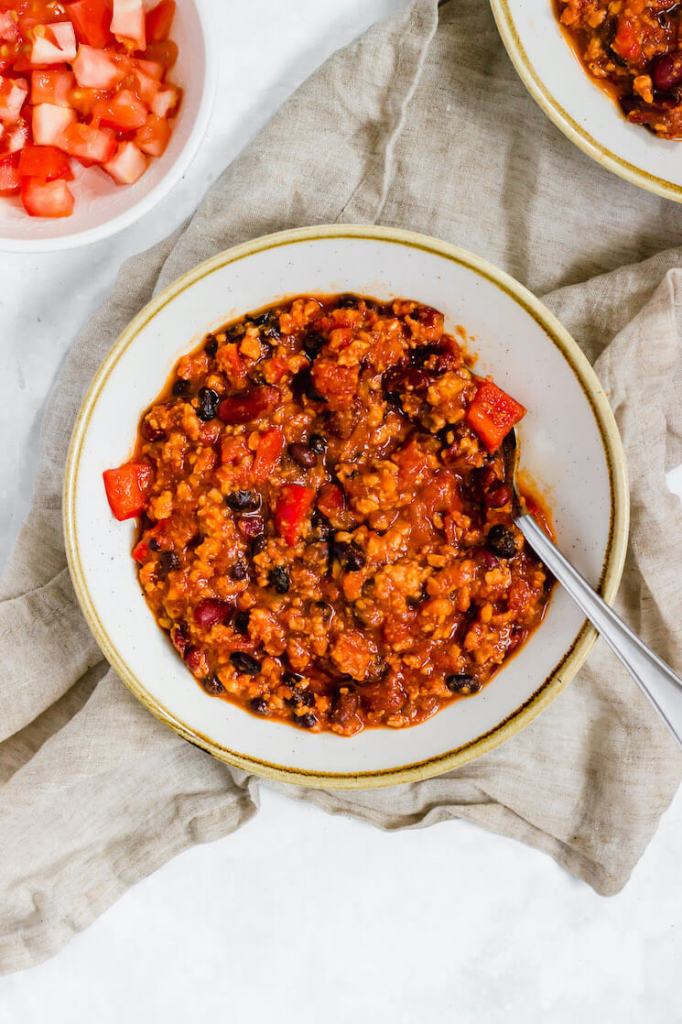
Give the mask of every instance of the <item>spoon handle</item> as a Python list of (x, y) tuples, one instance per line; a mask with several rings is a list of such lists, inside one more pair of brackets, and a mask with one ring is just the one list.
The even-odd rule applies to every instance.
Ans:
[(682, 679), (643, 643), (611, 608), (601, 599), (578, 571), (574, 568), (545, 534), (530, 515), (525, 514), (517, 517), (515, 521), (528, 543), (594, 626), (655, 706), (678, 741), (682, 746)]

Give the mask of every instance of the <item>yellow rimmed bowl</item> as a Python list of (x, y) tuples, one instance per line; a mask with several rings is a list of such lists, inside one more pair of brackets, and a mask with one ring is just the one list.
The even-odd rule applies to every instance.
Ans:
[(584, 69), (556, 17), (553, 0), (489, 0), (504, 45), (521, 79), (531, 95), (547, 115), (568, 138), (602, 166), (637, 186), (677, 202), (682, 202), (682, 143), (658, 138), (641, 126), (633, 125), (626, 120), (613, 100)]
[(372, 226), (332, 225), (287, 231), (240, 245), (197, 266), (163, 291), (128, 325), (95, 376), (76, 421), (67, 461), (64, 496), (66, 550), (75, 590), (88, 623), (103, 652), (129, 689), (154, 715), (186, 739), (238, 768), (283, 781), (324, 788), (364, 788), (413, 781), (445, 772), (491, 750), (532, 721), (578, 671), (596, 636), (564, 593), (554, 593), (545, 620), (523, 648), (479, 695), (450, 705), (426, 723), (406, 730), (370, 729), (350, 738), (310, 733), (250, 715), (238, 707), (208, 697), (196, 683), (159, 628), (142, 597), (131, 553), (135, 527), (112, 518), (102, 486), (102, 470), (126, 461), (131, 452), (141, 411), (156, 397), (177, 359), (225, 321), (295, 294), (353, 292), (385, 299), (405, 295), (443, 310), (449, 330), (460, 324), (474, 337), (478, 373), (489, 373), (530, 410), (519, 430), (523, 467), (543, 490), (554, 514), (559, 544), (607, 601), (614, 597), (622, 570), (628, 531), (628, 503), (624, 457), (614, 419), (598, 379), (575, 342), (549, 311), (521, 285), (480, 258), (445, 242), (401, 230)]

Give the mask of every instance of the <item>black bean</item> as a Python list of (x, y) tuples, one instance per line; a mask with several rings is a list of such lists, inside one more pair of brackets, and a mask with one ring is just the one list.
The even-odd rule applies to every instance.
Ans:
[(305, 728), (313, 728), (317, 723), (317, 719), (315, 715), (310, 713), (305, 714), (294, 718), (296, 723)]
[(160, 545), (157, 539), (152, 537), (148, 542), (148, 546), (151, 551), (156, 552), (160, 550)]
[(259, 493), (254, 491), (240, 490), (229, 493), (224, 499), (227, 505), (235, 511), (245, 512), (250, 511), (254, 511), (260, 506), (261, 500)]
[(246, 578), (248, 570), (244, 562), (238, 561), (233, 565), (229, 571), (229, 575), (233, 580), (240, 581)]
[(179, 378), (174, 381), (172, 392), (174, 396), (187, 396), (191, 391), (191, 381)]
[(347, 572), (356, 572), (363, 568), (366, 563), (365, 553), (355, 544), (351, 544), (346, 553), (344, 561), (344, 567)]
[(501, 524), (496, 524), (490, 530), (487, 536), (486, 541), (487, 547), (497, 556), (504, 559), (511, 559), (517, 554), (517, 550), (515, 538), (513, 532), (507, 527)]
[(317, 460), (314, 451), (302, 443), (293, 443), (288, 446), (288, 452), (290, 456), (296, 463), (304, 468), (310, 468), (314, 466)]
[(187, 546), (188, 549), (193, 550), (203, 543), (204, 539), (205, 539), (203, 533), (198, 532), (188, 541)]
[(266, 537), (262, 534), (255, 537), (251, 540), (250, 552), (252, 558), (263, 551), (267, 544)]
[(214, 390), (203, 387), (198, 392), (199, 405), (196, 411), (199, 418), (205, 422), (213, 419), (216, 415), (219, 402), (219, 396)]
[(230, 656), (230, 661), (238, 673), (248, 675), (254, 676), (259, 674), (261, 670), (261, 664), (257, 659), (245, 652), (239, 651), (233, 651)]
[(313, 707), (315, 702), (313, 693), (309, 690), (305, 689), (293, 688), (291, 697), (286, 699), (285, 702), (289, 707), (299, 707), (303, 706), (308, 707)]
[(250, 706), (251, 710), (258, 714), (265, 714), (268, 710), (268, 702), (262, 697), (256, 697), (250, 700)]
[(241, 610), (236, 613), (233, 620), (233, 628), (242, 635), (246, 635), (248, 633), (248, 629), (250, 617), (250, 612)]
[(317, 332), (311, 331), (303, 337), (302, 346), (303, 350), (308, 357), (313, 360), (318, 356), (325, 344), (325, 338)]
[(291, 390), (295, 398), (299, 401), (305, 396), (312, 401), (326, 402), (327, 400), (316, 390), (309, 367), (304, 367), (295, 374), (290, 383)]
[(356, 308), (358, 303), (357, 297), (351, 294), (347, 294), (340, 296), (336, 303), (338, 308)]
[(246, 318), (246, 322), (255, 326), (263, 326), (272, 320), (275, 315), (269, 310), (256, 316), (250, 316)]
[(180, 560), (176, 552), (165, 550), (160, 552), (157, 562), (157, 576), (164, 579), (170, 571), (177, 570), (180, 566)]
[(206, 692), (213, 695), (217, 695), (225, 691), (220, 679), (214, 674), (206, 677), (202, 680), (202, 685)]
[(208, 356), (212, 358), (216, 355), (218, 348), (218, 343), (217, 339), (211, 337), (207, 340), (205, 344), (204, 349)]
[(283, 594), (287, 593), (290, 587), (290, 579), (289, 574), (285, 567), (281, 566), (275, 566), (268, 572), (268, 579), (269, 583), (279, 594)]
[(294, 686), (303, 679), (302, 675), (289, 670), (288, 670), (283, 673), (282, 678), (282, 684), (290, 686)]
[(462, 695), (470, 695), (480, 691), (482, 684), (470, 674), (461, 673), (447, 676), (445, 680), (445, 684), (450, 691)]
[(314, 433), (310, 435), (308, 442), (308, 447), (317, 454), (324, 454), (329, 444), (322, 434)]

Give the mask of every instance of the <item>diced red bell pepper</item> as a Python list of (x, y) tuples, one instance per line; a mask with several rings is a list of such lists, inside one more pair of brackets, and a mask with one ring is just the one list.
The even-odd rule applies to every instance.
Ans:
[(149, 549), (147, 541), (145, 539), (141, 539), (134, 547), (132, 551), (132, 558), (142, 565), (147, 559), (149, 555)]
[(19, 168), (20, 152), (10, 153), (0, 158), (0, 194), (11, 194), (15, 192), (20, 188), (21, 182), (21, 177), (19, 173)]
[(298, 484), (287, 484), (282, 487), (276, 504), (274, 517), (276, 529), (289, 545), (294, 545), (299, 538), (305, 521), (313, 503), (315, 492), (309, 487)]
[(146, 14), (146, 36), (149, 43), (160, 42), (167, 39), (171, 29), (176, 9), (176, 5), (175, 0), (162, 0), (155, 7)]
[(146, 495), (152, 481), (153, 473), (152, 467), (146, 463), (129, 462), (116, 469), (107, 470), (103, 474), (104, 484), (109, 504), (116, 519), (122, 521), (137, 516), (144, 510), (146, 503)]
[(526, 408), (512, 398), (489, 380), (485, 380), (480, 383), (475, 397), (466, 413), (466, 420), (490, 452), (495, 451), (515, 424), (519, 422), (527, 412)]
[(261, 482), (266, 481), (280, 460), (284, 445), (284, 439), (282, 431), (278, 428), (273, 428), (264, 432), (260, 437), (253, 465), (253, 474), (256, 481)]
[(225, 424), (246, 424), (274, 408), (279, 402), (281, 395), (277, 388), (266, 385), (260, 385), (240, 394), (228, 397), (222, 400), (217, 408), (218, 416)]
[(56, 179), (73, 180), (73, 174), (68, 156), (61, 150), (52, 146), (42, 146), (27, 144), (20, 153), (19, 166), (19, 172), (22, 177), (39, 177), (49, 181)]

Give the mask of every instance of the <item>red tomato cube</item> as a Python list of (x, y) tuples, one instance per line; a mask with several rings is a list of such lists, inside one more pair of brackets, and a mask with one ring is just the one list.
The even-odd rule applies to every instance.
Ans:
[(40, 146), (29, 144), (21, 151), (19, 161), (19, 172), (22, 177), (42, 178), (48, 181), (61, 178), (70, 181), (73, 177), (68, 156), (61, 150), (52, 146)]
[(84, 88), (90, 88), (106, 90), (112, 88), (125, 77), (125, 69), (117, 64), (108, 53), (86, 45), (81, 45), (78, 50), (78, 54), (72, 65), (74, 74), (78, 85)]
[(254, 479), (259, 482), (263, 482), (267, 480), (279, 462), (284, 448), (284, 437), (280, 428), (272, 428), (261, 434), (252, 469)]
[(146, 124), (148, 113), (146, 107), (131, 89), (121, 89), (110, 98), (98, 101), (93, 108), (93, 116), (96, 120), (105, 122), (122, 131), (134, 131)]
[(150, 107), (152, 113), (159, 117), (166, 118), (173, 112), (178, 105), (180, 97), (180, 90), (173, 86), (163, 86), (151, 100)]
[(134, 143), (130, 142), (119, 143), (115, 156), (102, 166), (118, 185), (130, 185), (140, 178), (147, 166), (147, 159)]
[(294, 545), (301, 535), (306, 518), (312, 506), (315, 493), (311, 488), (298, 484), (287, 484), (282, 487), (276, 504), (274, 517), (276, 529), (289, 545)]
[(46, 103), (64, 107), (70, 107), (70, 94), (76, 84), (72, 72), (65, 68), (58, 69), (34, 70), (31, 75), (31, 104), (35, 105)]
[(32, 128), (34, 142), (38, 145), (54, 145), (64, 149), (64, 135), (66, 131), (76, 120), (76, 112), (71, 109), (48, 103), (43, 103), (33, 107)]
[(159, 42), (167, 39), (169, 35), (174, 17), (176, 8), (175, 0), (162, 0), (146, 14), (146, 34), (148, 42)]
[(144, 50), (146, 44), (145, 14), (142, 0), (113, 0), (113, 14), (111, 22), (111, 30), (117, 38), (133, 41), (136, 49)]
[(23, 178), (21, 185), (21, 199), (26, 210), (31, 216), (55, 218), (71, 216), (74, 206), (74, 198), (65, 181), (61, 179), (48, 182), (40, 178)]
[(136, 132), (135, 141), (141, 150), (151, 156), (160, 157), (165, 150), (169, 140), (171, 132), (170, 126), (166, 120), (155, 115), (150, 115), (145, 124)]
[(116, 469), (107, 470), (103, 473), (103, 477), (106, 495), (115, 518), (120, 521), (137, 516), (144, 510), (146, 502), (146, 494), (152, 481), (153, 471), (150, 464), (130, 462)]
[(466, 413), (466, 420), (490, 452), (495, 451), (515, 424), (521, 420), (527, 412), (526, 408), (512, 398), (490, 380), (485, 380), (480, 383), (475, 397)]
[(28, 84), (22, 79), (11, 79), (0, 77), (0, 118), (7, 125), (15, 124), (20, 119), (22, 107), (28, 95)]
[(27, 122), (22, 119), (6, 131), (4, 139), (4, 148), (9, 153), (19, 152), (24, 146), (28, 140), (29, 136), (29, 130)]
[(77, 47), (74, 29), (71, 21), (65, 21), (44, 25), (36, 25), (33, 30), (33, 42), (30, 59), (32, 64), (53, 64), (73, 61), (76, 56)]
[(112, 13), (111, 0), (77, 0), (77, 2), (70, 3), (66, 9), (66, 13), (72, 21), (78, 41), (94, 47), (102, 48), (111, 43), (113, 38), (110, 28)]
[(105, 163), (113, 158), (117, 145), (115, 133), (110, 128), (100, 128), (82, 123), (74, 123), (69, 126), (64, 135), (64, 143), (63, 147), (69, 155), (76, 157), (89, 163)]

